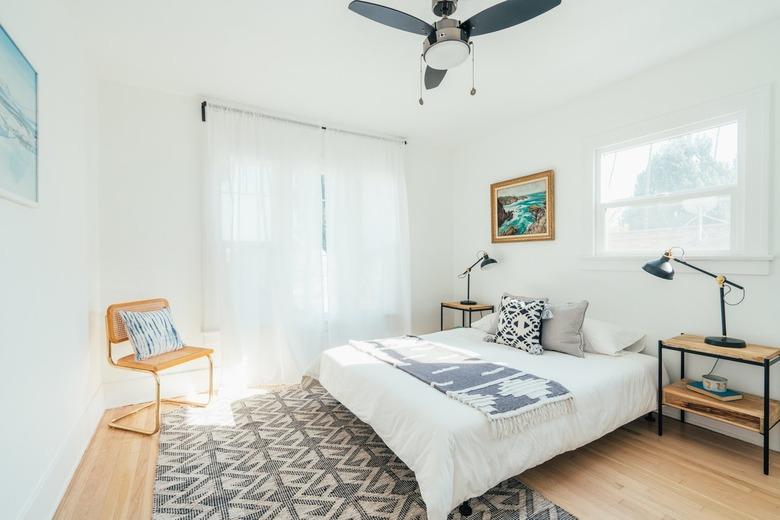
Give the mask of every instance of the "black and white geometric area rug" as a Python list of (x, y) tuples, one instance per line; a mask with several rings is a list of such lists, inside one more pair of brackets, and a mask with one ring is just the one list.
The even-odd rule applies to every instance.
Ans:
[[(218, 520), (233, 519), (329, 519), (425, 520), (425, 508), (413, 472), (390, 450), (370, 427), (358, 419), (316, 383), (306, 386), (293, 386), (231, 402), (218, 398), (208, 409), (180, 408), (164, 414), (155, 482), (153, 520), (186, 519)], [(470, 500), (473, 512), (468, 519), (570, 520), (574, 517), (516, 479), (509, 479), (490, 490), (484, 496)], [(461, 519), (456, 508), (449, 518)]]

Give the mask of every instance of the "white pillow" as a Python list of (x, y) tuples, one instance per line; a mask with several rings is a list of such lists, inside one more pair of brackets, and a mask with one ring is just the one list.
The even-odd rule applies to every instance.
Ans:
[(471, 327), (479, 330), (483, 331), (488, 334), (495, 335), (497, 332), (497, 324), (498, 312), (493, 312), (481, 318), (477, 321), (472, 323)]
[(643, 351), (646, 347), (646, 336), (643, 335), (638, 341), (622, 350), (625, 352), (632, 352), (639, 353)]
[(607, 322), (586, 318), (581, 329), (585, 339), (584, 352), (612, 355), (616, 355), (623, 351), (639, 352), (644, 349), (645, 343), (645, 334), (640, 332), (622, 328), (621, 326)]

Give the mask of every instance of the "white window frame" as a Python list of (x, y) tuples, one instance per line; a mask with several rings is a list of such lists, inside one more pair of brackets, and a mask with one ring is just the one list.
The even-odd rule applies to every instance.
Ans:
[[(769, 274), (772, 257), (769, 248), (769, 190), (771, 115), (771, 89), (767, 85), (750, 91), (683, 110), (599, 135), (586, 142), (587, 167), (590, 172), (590, 229), (583, 235), (589, 238), (581, 257), (585, 269), (636, 270), (636, 261), (654, 252), (606, 252), (605, 209), (609, 207), (669, 202), (705, 194), (731, 194), (731, 243), (728, 251), (695, 251), (687, 255), (689, 259), (705, 260), (722, 272), (746, 274)], [(601, 202), (600, 160), (602, 154), (708, 129), (732, 122), (738, 123), (738, 176), (736, 185), (668, 194)]]
[[(594, 247), (596, 256), (624, 256), (628, 254), (650, 254), (658, 251), (648, 250), (631, 252), (621, 251), (607, 251), (606, 246), (606, 231), (605, 214), (607, 209), (618, 207), (639, 207), (652, 204), (671, 203), (700, 196), (731, 195), (730, 245), (727, 251), (706, 251), (698, 250), (689, 252), (699, 255), (706, 254), (710, 256), (731, 256), (738, 253), (744, 249), (743, 238), (745, 195), (745, 124), (746, 118), (744, 112), (734, 114), (728, 114), (705, 121), (698, 122), (646, 136), (596, 149), (594, 153), (594, 165), (595, 222)], [(602, 192), (601, 175), (601, 157), (606, 153), (616, 152), (648, 144), (707, 130), (731, 123), (738, 123), (738, 147), (737, 180), (736, 184), (662, 194), (611, 200), (607, 202), (600, 201)]]

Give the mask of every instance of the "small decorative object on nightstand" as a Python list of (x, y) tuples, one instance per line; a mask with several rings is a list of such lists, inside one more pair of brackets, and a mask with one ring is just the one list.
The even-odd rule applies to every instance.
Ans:
[(472, 305), (467, 305), (457, 301), (440, 302), (440, 330), (444, 330), (443, 328), (444, 322), (443, 324), (444, 308), (460, 310), (462, 314), (462, 326), (466, 328), (466, 314), (468, 314), (468, 327), (471, 327), (472, 319), (472, 313), (477, 312), (481, 314), (486, 311), (494, 312), (495, 309), (493, 305), (487, 304), (480, 304), (476, 302)]
[[(685, 413), (689, 412), (759, 433), (763, 435), (763, 473), (769, 475), (769, 432), (780, 420), (780, 401), (770, 399), (770, 367), (780, 360), (780, 349), (747, 343), (745, 347), (738, 349), (716, 346), (706, 343), (705, 337), (685, 334), (658, 342), (658, 436), (663, 434), (663, 422), (662, 407), (666, 405), (680, 410), (680, 421), (685, 422)], [(744, 393), (741, 399), (726, 401), (714, 398), (688, 388), (691, 382), (685, 379), (685, 353), (763, 367), (764, 378), (763, 397)], [(663, 350), (671, 350), (680, 352), (680, 366), (681, 380), (662, 387), (663, 363)]]
[(702, 376), (702, 381), (701, 381), (703, 389), (713, 393), (725, 393), (728, 389), (728, 383), (726, 378), (721, 376), (716, 375), (711, 373), (709, 373)]

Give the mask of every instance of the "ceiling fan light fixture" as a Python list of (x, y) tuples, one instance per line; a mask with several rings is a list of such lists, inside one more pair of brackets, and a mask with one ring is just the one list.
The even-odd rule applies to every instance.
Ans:
[(448, 70), (457, 66), (466, 61), (470, 53), (470, 46), (465, 42), (461, 40), (444, 40), (436, 43), (429, 47), (424, 54), (424, 59), (429, 67), (439, 70)]
[(453, 19), (445, 18), (435, 23), (435, 30), (431, 32), (423, 43), (423, 54), (426, 64), (431, 68), (439, 70), (449, 70), (464, 62), (469, 57), (471, 50), (466, 32), (460, 28), (460, 22)]

